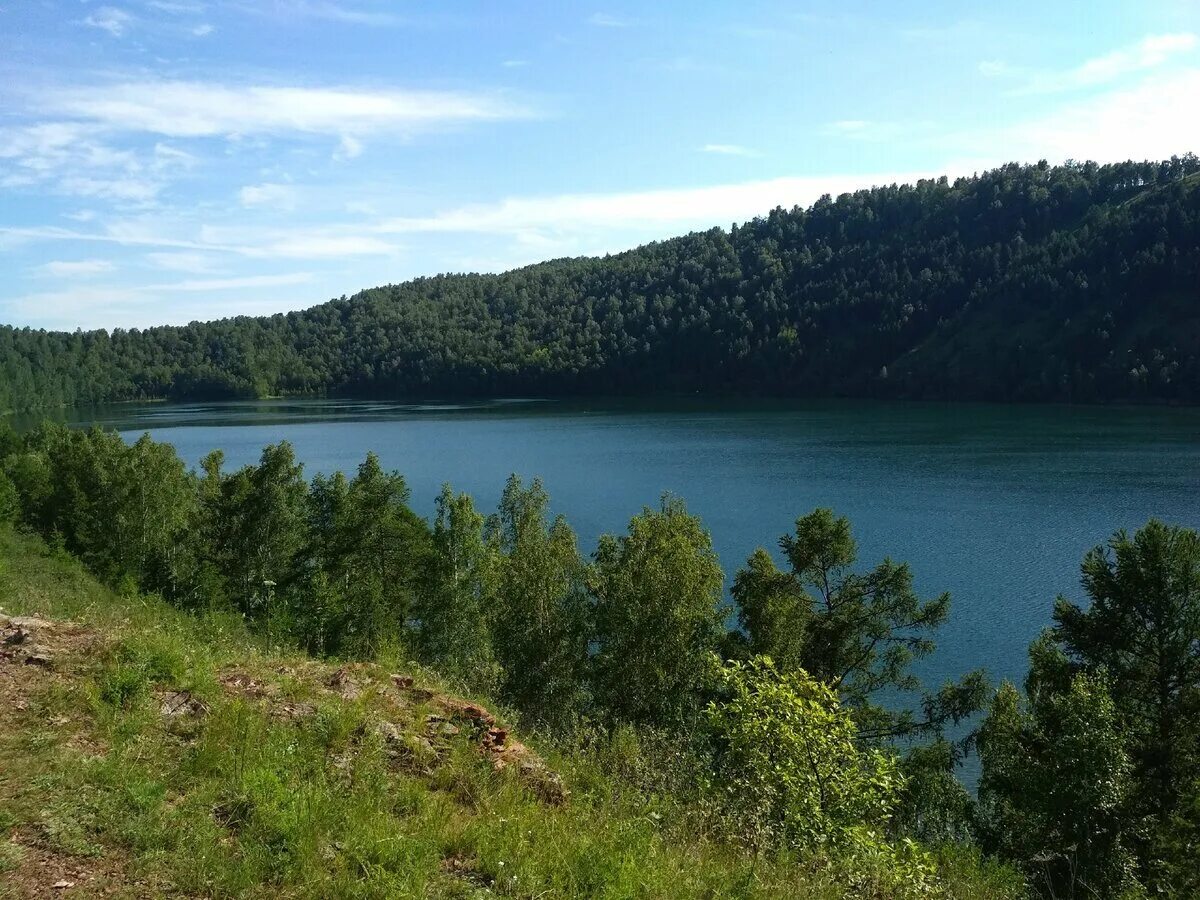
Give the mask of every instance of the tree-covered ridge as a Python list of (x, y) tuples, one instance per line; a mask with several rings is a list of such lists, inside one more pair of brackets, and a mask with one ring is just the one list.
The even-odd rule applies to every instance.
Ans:
[(1200, 160), (1190, 154), (1162, 162), (1008, 165), (971, 178), (927, 180), (823, 198), (808, 209), (777, 209), (744, 225), (691, 234), (608, 257), (557, 260), (498, 275), (444, 275), (371, 289), (300, 312), (151, 329), (61, 333), (0, 327), (0, 410), (147, 398), (204, 399), (298, 393), (419, 396), (530, 392), (550, 395), (679, 391), (747, 391), (780, 395), (862, 395), (1022, 400), (1200, 400), (1200, 324), (1193, 312), (1200, 280)]

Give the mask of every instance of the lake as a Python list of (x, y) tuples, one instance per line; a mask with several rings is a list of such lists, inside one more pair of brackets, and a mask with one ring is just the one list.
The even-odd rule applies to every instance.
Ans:
[(919, 668), (929, 685), (982, 665), (995, 677), (1023, 678), (1028, 642), (1047, 624), (1055, 595), (1082, 598), (1077, 571), (1083, 553), (1121, 527), (1134, 529), (1152, 516), (1200, 527), (1200, 414), (1198, 410), (836, 402), (809, 403), (596, 401), (587, 403), (516, 400), (430, 405), (370, 402), (292, 400), (200, 405), (137, 404), (74, 412), (68, 420), (113, 426), (132, 438), (145, 431), (170, 444), (192, 465), (214, 447), (224, 450), (231, 467), (254, 461), (265, 443), (290, 440), (309, 474), (353, 469), (370, 449), (407, 477), (416, 510), (427, 515), (444, 480), (473, 495), (482, 510), (493, 510), (508, 473), (543, 477), (556, 511), (568, 517), (589, 554), (602, 532), (622, 532), (631, 516), (668, 490), (681, 495), (711, 531), (728, 580), (756, 546), (771, 548), (798, 516), (824, 505), (850, 517), (867, 566), (887, 555), (912, 564), (918, 589), (930, 596), (947, 589), (953, 596), (952, 618), (938, 636), (939, 650)]

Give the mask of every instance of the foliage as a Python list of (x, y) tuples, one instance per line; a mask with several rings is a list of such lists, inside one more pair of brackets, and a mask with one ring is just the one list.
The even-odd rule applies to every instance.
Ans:
[(910, 670), (913, 661), (932, 652), (934, 645), (929, 636), (947, 619), (950, 602), (948, 593), (924, 602), (914, 593), (910, 568), (887, 559), (865, 575), (851, 571), (858, 551), (847, 519), (823, 508), (797, 519), (795, 533), (782, 536), (779, 543), (790, 570), (781, 573), (766, 552), (758, 549), (735, 579), (734, 593), (750, 653), (777, 656), (782, 669), (801, 669), (834, 688), (856, 715), (863, 738), (876, 739), (934, 732), (947, 722), (961, 720), (979, 708), (985, 685), (980, 672), (923, 699), (924, 717), (917, 721), (910, 712), (886, 710), (871, 700), (883, 690), (914, 691), (921, 686)]
[(718, 697), (705, 709), (705, 723), (718, 750), (710, 785), (732, 817), (741, 838), (757, 849), (783, 847), (855, 860), (857, 869), (849, 878), (859, 889), (883, 879), (893, 891), (918, 895), (929, 888), (933, 875), (932, 861), (910, 841), (892, 845), (883, 837), (904, 783), (894, 756), (859, 745), (853, 718), (842, 709), (835, 692), (800, 669), (780, 674), (769, 657), (757, 656), (746, 662), (735, 662), (722, 666), (715, 656), (711, 658)]
[(777, 209), (728, 231), (714, 228), (602, 258), (551, 261), (498, 275), (445, 275), (375, 288), (298, 312), (168, 327), (69, 333), (0, 327), (0, 412), (159, 397), (197, 400), (308, 393), (360, 396), (560, 395), (707, 391), (810, 396), (907, 396), (987, 400), (1198, 401), (1200, 382), (1194, 300), (1200, 261), (1200, 163), (1190, 154), (1158, 162), (1010, 164), (971, 177), (882, 186), (818, 200), (810, 208)]
[(455, 494), (447, 483), (438, 496), (425, 584), (416, 605), (417, 628), (414, 642), (424, 658), (445, 674), (477, 690), (494, 691), (500, 677), (499, 665), (496, 661), (489, 609), (492, 572), (496, 564), (495, 554), (484, 538), (485, 517), (477, 512), (469, 494)]
[(723, 575), (706, 530), (680, 499), (664, 495), (659, 510), (646, 509), (631, 520), (627, 536), (602, 535), (596, 553), (591, 588), (594, 599), (593, 691), (602, 710), (614, 720), (650, 724), (680, 724), (698, 711), (708, 654), (716, 648), (721, 632), (721, 594)]
[(769, 657), (758, 656), (748, 661), (721, 665), (715, 661), (717, 700), (711, 701), (705, 711), (706, 724), (719, 748), (714, 785), (744, 818), (745, 837), (756, 846), (780, 845), (806, 847), (844, 844), (862, 829), (881, 833), (890, 819), (902, 781), (895, 758), (879, 750), (859, 748), (853, 718), (842, 709), (834, 690), (800, 670), (780, 674)]
[(1136, 887), (1129, 845), (1132, 823), (1123, 815), (1130, 790), (1129, 763), (1115, 706), (1102, 679), (1084, 674), (1074, 675), (1066, 692), (1040, 694), (1031, 699), (1031, 710), (1023, 712), (1017, 691), (1007, 682), (995, 696), (979, 737), (982, 771), (979, 789), (985, 831), (993, 847), (1006, 857), (1020, 862), (1031, 875), (1031, 882), (1053, 897), (1115, 897)]
[(1113, 699), (1122, 718), (1141, 791), (1141, 812), (1165, 822), (1177, 811), (1187, 788), (1200, 777), (1200, 534), (1152, 520), (1132, 536), (1119, 531), (1105, 548), (1096, 548), (1085, 557), (1082, 568), (1083, 585), (1092, 602), (1086, 610), (1061, 598), (1055, 606), (1054, 638), (1074, 667), (1090, 672), (1106, 671), (1112, 684)]
[(586, 565), (578, 551), (575, 533), (561, 516), (548, 523), (549, 498), (539, 479), (526, 488), (515, 474), (508, 479), (497, 512), (488, 523), (488, 536), (496, 558), (493, 587), (492, 622), (496, 650), (503, 673), (498, 695), (535, 722), (563, 728), (582, 712), (587, 671), (589, 632)]
[[(397, 710), (380, 690), (349, 701), (321, 689), (332, 669), (300, 654), (267, 649), (234, 620), (184, 615), (154, 597), (123, 598), (105, 590), (70, 557), (48, 551), (36, 540), (0, 527), (0, 603), (8, 612), (83, 622), (99, 636), (99, 666), (62, 655), (63, 670), (52, 679), (24, 679), (16, 684), (24, 703), (0, 705), (0, 897), (31, 883), (47, 887), (57, 878), (61, 860), (84, 893), (245, 897), (464, 897), (737, 898), (744, 900), (899, 898), (917, 893), (895, 879), (894, 854), (910, 859), (916, 848), (867, 847), (861, 857), (819, 861), (789, 853), (752, 857), (703, 829), (656, 821), (642, 796), (596, 765), (587, 753), (554, 755), (554, 763), (573, 790), (569, 804), (547, 807), (507, 773), (495, 773), (461, 734), (426, 773), (394, 766), (373, 735), (377, 716), (420, 730), (425, 709)], [(1005, 896), (994, 868), (963, 856), (942, 864), (917, 895), (972, 900)], [(179, 723), (165, 722), (148, 690), (190, 690), (208, 710), (181, 733)], [(243, 673), (288, 708), (308, 708), (297, 718), (226, 692), (216, 678), (230, 669)], [(125, 696), (99, 697), (106, 678), (120, 667), (137, 672)], [(18, 840), (37, 834), (36, 853), (23, 852)]]

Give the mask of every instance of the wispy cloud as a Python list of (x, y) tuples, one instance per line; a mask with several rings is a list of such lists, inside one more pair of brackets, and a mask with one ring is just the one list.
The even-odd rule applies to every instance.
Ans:
[(757, 157), (761, 155), (758, 151), (752, 149), (741, 145), (734, 144), (710, 143), (701, 147), (701, 152), (712, 154), (745, 157)]
[(66, 279), (96, 276), (114, 271), (116, 267), (112, 262), (104, 259), (83, 259), (85, 260), (53, 261), (38, 266), (36, 270), (37, 274), (52, 277)]
[(295, 208), (296, 202), (296, 189), (290, 185), (275, 183), (263, 183), (261, 184), (243, 186), (239, 192), (239, 200), (244, 207), (267, 207), (283, 210), (290, 210)]
[(1192, 52), (1200, 42), (1194, 33), (1172, 33), (1148, 36), (1135, 44), (1088, 60), (1076, 67), (1061, 71), (1040, 71), (1011, 66), (1002, 61), (990, 60), (979, 63), (980, 72), (989, 77), (1017, 79), (1023, 82), (1012, 90), (1013, 94), (1038, 94), (1070, 91), (1108, 85), (1130, 75), (1146, 72), (1161, 67), (1174, 59)]
[(1131, 87), (1108, 91), (1063, 104), (1052, 110), (1002, 128), (983, 129), (964, 134), (945, 136), (938, 141), (944, 152), (967, 150), (979, 161), (974, 169), (1011, 160), (1033, 161), (1042, 158), (1057, 162), (1069, 158), (1108, 161), (1131, 159), (1157, 159), (1200, 149), (1200, 117), (1180, 114), (1180, 110), (1193, 109), (1200, 94), (1200, 68), (1154, 74)]
[(199, 14), (206, 11), (206, 4), (197, 0), (145, 0), (146, 6), (157, 10), (175, 14)]
[(103, 129), (181, 137), (299, 133), (342, 135), (385, 131), (410, 132), (463, 123), (527, 118), (536, 115), (532, 109), (498, 94), (420, 90), (370, 90), (330, 87), (323, 88), (231, 85), (190, 81), (144, 81), (57, 89), (38, 95), (37, 102), (45, 113), (92, 124)]
[(384, 233), (425, 232), (444, 232), (516, 234), (533, 232), (568, 233), (584, 229), (617, 230), (648, 225), (669, 234), (669, 228), (709, 227), (747, 220), (778, 206), (809, 205), (825, 193), (836, 194), (876, 184), (914, 180), (932, 173), (900, 173), (892, 174), (790, 177), (690, 188), (509, 198), (499, 203), (467, 206), (428, 217), (387, 219), (379, 225)]
[(216, 266), (212, 255), (198, 252), (167, 252), (157, 251), (145, 253), (145, 260), (151, 265), (162, 270), (195, 274), (208, 274), (213, 272)]
[(244, 12), (255, 14), (272, 13), (280, 17), (293, 19), (310, 18), (356, 25), (392, 27), (408, 24), (409, 18), (388, 10), (389, 4), (332, 2), (328, 0), (277, 0), (272, 4), (234, 4)]
[(120, 9), (109, 6), (101, 6), (85, 18), (82, 24), (108, 32), (111, 36), (119, 38), (124, 35), (134, 21), (130, 14)]
[(586, 18), (586, 23), (592, 26), (606, 28), (624, 28), (628, 27), (632, 24), (631, 20), (623, 17), (602, 12), (597, 12)]
[(362, 154), (364, 147), (362, 142), (358, 139), (350, 135), (343, 135), (340, 140), (338, 146), (333, 155), (333, 160), (341, 162), (357, 158)]
[(846, 119), (831, 122), (824, 126), (824, 132), (828, 134), (841, 135), (860, 135), (867, 132), (873, 124), (865, 120), (857, 119)]
[(214, 26), (208, 23), (204, 23), (192, 28), (191, 32), (193, 36), (200, 37), (205, 37), (210, 35), (215, 31)]

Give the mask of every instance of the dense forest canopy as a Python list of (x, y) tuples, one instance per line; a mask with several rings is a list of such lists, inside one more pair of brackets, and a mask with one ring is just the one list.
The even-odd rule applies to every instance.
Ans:
[(0, 327), (0, 411), (138, 399), (208, 399), (313, 393), (353, 396), (434, 396), (531, 392), (547, 395), (705, 391), (801, 396), (889, 396), (957, 399), (1197, 402), (1200, 398), (1200, 321), (1193, 312), (1200, 288), (1200, 159), (1190, 154), (1160, 162), (1007, 165), (971, 178), (927, 180), (822, 198), (809, 208), (777, 209), (744, 225), (695, 233), (612, 256), (556, 260), (498, 275), (444, 275), (370, 289), (301, 312), (145, 329), (64, 333)]

